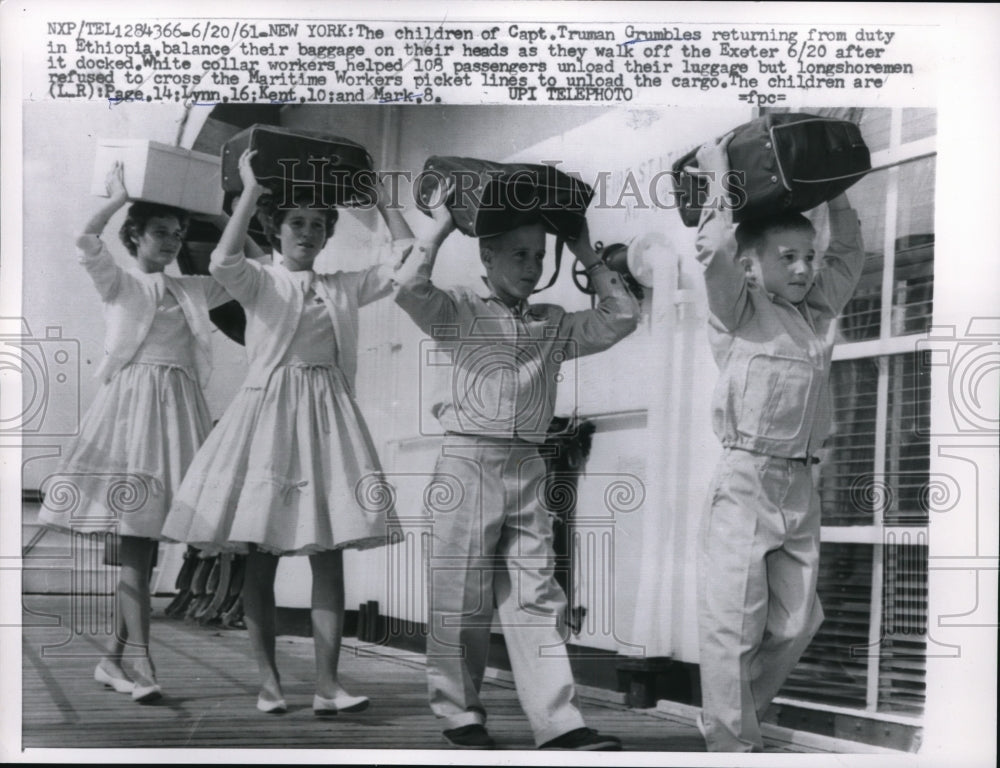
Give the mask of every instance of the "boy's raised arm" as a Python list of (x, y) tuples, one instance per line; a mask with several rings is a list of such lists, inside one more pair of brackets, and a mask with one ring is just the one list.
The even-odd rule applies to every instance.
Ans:
[(576, 240), (566, 241), (571, 251), (587, 271), (599, 301), (593, 309), (569, 313), (563, 316), (560, 326), (560, 335), (572, 348), (568, 350), (570, 356), (577, 357), (602, 351), (610, 347), (635, 330), (640, 314), (639, 304), (626, 288), (620, 276), (606, 266), (594, 250), (590, 240), (589, 230), (586, 220)]
[(813, 308), (834, 316), (839, 315), (853, 294), (863, 271), (865, 255), (857, 214), (851, 206), (846, 195), (842, 193), (827, 203), (830, 223), (830, 243), (824, 256), (822, 269), (817, 271), (814, 283), (806, 299), (807, 304)]
[(438, 186), (429, 204), (434, 227), (427, 237), (418, 239), (413, 247), (413, 251), (396, 270), (395, 281), (398, 287), (395, 297), (396, 302), (424, 332), (430, 334), (432, 325), (456, 322), (458, 312), (454, 301), (451, 296), (434, 285), (430, 280), (439, 247), (456, 226), (445, 203), (453, 189), (453, 184), (443, 187)]
[(728, 196), (723, 180), (729, 170), (727, 147), (732, 133), (717, 141), (702, 146), (697, 153), (698, 170), (708, 176), (708, 203), (703, 210), (696, 239), (696, 257), (705, 269), (704, 274), (710, 312), (728, 330), (733, 330), (739, 326), (749, 306), (746, 269), (736, 261), (737, 247), (732, 213), (727, 204)]

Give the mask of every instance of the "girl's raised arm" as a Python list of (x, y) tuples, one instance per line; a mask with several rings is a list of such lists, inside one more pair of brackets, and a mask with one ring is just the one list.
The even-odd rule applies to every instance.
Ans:
[(256, 209), (257, 202), (266, 190), (256, 179), (250, 163), (257, 150), (245, 150), (239, 159), (239, 170), (244, 189), (237, 201), (230, 219), (226, 224), (218, 244), (212, 255), (212, 263), (223, 263), (232, 262), (236, 256), (242, 256), (250, 221)]
[(109, 199), (90, 217), (76, 241), (76, 245), (80, 253), (80, 262), (87, 271), (103, 301), (112, 301), (117, 294), (120, 287), (123, 271), (116, 263), (99, 238), (111, 217), (128, 201), (128, 195), (124, 183), (123, 164), (116, 160), (105, 181)]
[(243, 254), (250, 220), (256, 210), (257, 202), (266, 190), (257, 180), (251, 167), (251, 161), (256, 152), (247, 150), (240, 157), (239, 168), (244, 187), (243, 193), (237, 200), (232, 216), (226, 224), (218, 244), (211, 254), (209, 271), (233, 298), (245, 304), (253, 299), (257, 292), (262, 268), (259, 263), (247, 260)]
[[(128, 200), (128, 194), (124, 183), (123, 166), (120, 161), (116, 161), (107, 175), (105, 182), (109, 198), (90, 218), (86, 223), (81, 234), (81, 239), (86, 236), (99, 236), (102, 232), (111, 218)], [(83, 244), (78, 241), (78, 245), (82, 248)]]
[[(383, 220), (386, 224), (390, 232), (391, 238), (395, 243), (413, 239), (413, 234), (409, 225), (403, 216), (397, 200), (390, 198), (386, 189), (381, 180), (376, 181), (376, 205)], [(393, 269), (398, 269), (409, 255), (409, 248), (402, 253), (398, 255), (398, 263), (392, 265)]]
[[(265, 253), (250, 236), (248, 232), (245, 232), (243, 247), (243, 253), (249, 259), (256, 261), (260, 261), (264, 259), (266, 255)], [(217, 227), (220, 232), (224, 231), (229, 222), (232, 218), (224, 212), (211, 217), (212, 223)]]

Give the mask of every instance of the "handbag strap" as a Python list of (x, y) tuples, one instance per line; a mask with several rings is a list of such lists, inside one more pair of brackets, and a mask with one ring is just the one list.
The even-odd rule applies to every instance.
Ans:
[[(822, 183), (829, 180), (843, 179), (870, 174), (900, 165), (898, 160), (871, 167), (870, 169), (827, 179), (819, 180), (792, 179), (797, 183)], [(906, 158), (908, 163), (928, 157), (933, 156), (935, 152), (925, 152), (912, 157)]]
[(838, 176), (826, 177), (822, 179), (805, 179), (793, 178), (791, 181), (798, 184), (824, 184), (835, 181), (852, 178), (857, 178), (871, 173), (874, 169), (868, 169)]

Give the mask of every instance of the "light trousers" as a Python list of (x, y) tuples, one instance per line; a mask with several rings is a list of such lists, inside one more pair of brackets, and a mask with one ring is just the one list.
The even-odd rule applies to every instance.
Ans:
[(429, 606), (427, 669), (431, 708), (449, 729), (486, 721), (486, 712), (479, 695), (487, 661), (494, 604), (498, 610), (520, 704), (528, 718), (537, 745), (584, 725), (565, 644), (565, 595), (555, 580), (551, 518), (542, 503), (546, 465), (536, 445), (522, 441), (448, 434), (437, 464), (435, 482), (427, 495), (428, 511), (433, 519), (432, 543), (426, 563)]
[(718, 468), (700, 533), (699, 554), (699, 614), (700, 670), (703, 703), (702, 720), (709, 751), (760, 751), (763, 747), (759, 722), (824, 619), (816, 588), (819, 564), (820, 510), (809, 464), (727, 448)]

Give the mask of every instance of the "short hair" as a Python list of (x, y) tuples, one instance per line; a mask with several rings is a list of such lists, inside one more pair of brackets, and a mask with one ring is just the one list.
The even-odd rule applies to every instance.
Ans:
[(747, 221), (738, 225), (735, 234), (737, 245), (737, 256), (742, 256), (747, 250), (756, 250), (771, 232), (787, 230), (809, 232), (811, 236), (815, 237), (816, 233), (815, 227), (809, 219), (800, 213), (788, 212), (775, 216)]
[(132, 238), (138, 239), (145, 231), (151, 219), (156, 218), (175, 218), (186, 233), (189, 220), (189, 213), (183, 209), (162, 204), (143, 201), (136, 201), (128, 209), (125, 220), (119, 231), (119, 238), (133, 258), (137, 256), (137, 247)]
[(281, 253), (279, 232), (281, 225), (288, 212), (302, 206), (323, 211), (325, 218), (325, 235), (327, 240), (332, 237), (339, 214), (337, 208), (330, 206), (315, 206), (318, 191), (309, 189), (297, 188), (293, 195), (290, 204), (283, 200), (283, 204), (279, 206), (272, 195), (266, 195), (258, 201), (258, 218), (269, 243), (276, 252)]

